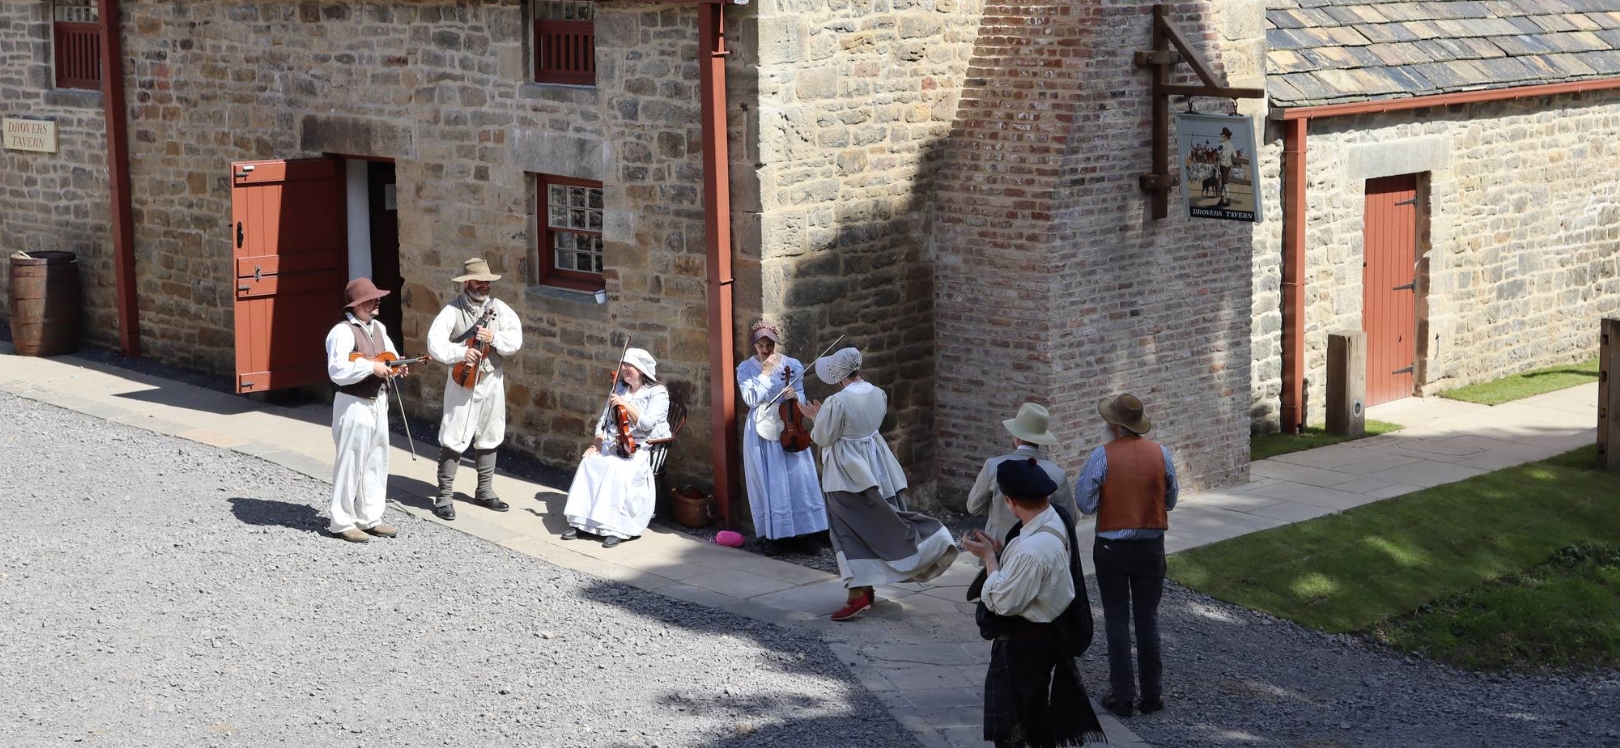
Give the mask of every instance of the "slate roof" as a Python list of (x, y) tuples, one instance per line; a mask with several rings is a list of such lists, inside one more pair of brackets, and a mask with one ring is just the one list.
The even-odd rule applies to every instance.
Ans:
[(1267, 11), (1268, 70), (1267, 87), (1274, 106), (1291, 107), (1385, 99), (1620, 76), (1620, 0), (1295, 0)]

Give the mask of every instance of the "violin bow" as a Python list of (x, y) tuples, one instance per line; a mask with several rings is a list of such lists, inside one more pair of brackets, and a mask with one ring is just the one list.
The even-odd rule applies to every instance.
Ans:
[(609, 399), (615, 394), (618, 384), (621, 380), (621, 374), (622, 366), (633, 336), (627, 334), (625, 343), (621, 352), (621, 356), (614, 370), (614, 379), (610, 387), (608, 395)]
[(391, 387), (394, 398), (398, 404), (401, 414), (401, 422), (407, 436), (407, 443), (410, 449), (413, 461), (417, 461), (418, 457), (414, 449), (414, 440), (410, 432), (408, 418), (404, 409), (402, 393), (401, 389), (397, 382), (394, 382), (395, 376), (390, 376), (385, 380), (385, 384)]
[[(801, 370), (795, 382), (784, 388), (780, 391), (767, 402), (757, 407), (764, 408), (769, 407), (785, 394), (787, 390), (797, 383), (802, 382), (806, 372)], [(823, 357), (835, 347), (845, 336), (842, 334), (828, 346), (809, 364), (813, 366), (815, 361)]]

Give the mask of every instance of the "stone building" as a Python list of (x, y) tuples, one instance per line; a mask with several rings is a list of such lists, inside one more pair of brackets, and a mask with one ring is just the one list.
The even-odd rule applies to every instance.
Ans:
[(1620, 2), (1496, 0), (1477, 2), (1273, 2), (1265, 13), (1269, 102), (1268, 144), (1260, 153), (1262, 185), (1280, 217), (1256, 227), (1252, 406), (1258, 428), (1273, 429), (1324, 418), (1327, 334), (1342, 330), (1368, 331), (1368, 404), (1434, 392), (1532, 369), (1587, 359), (1597, 355), (1599, 319), (1620, 311)]
[[(523, 318), (526, 342), (509, 375), (511, 445), (560, 466), (576, 459), (625, 334), (651, 351), (690, 412), (672, 468), (677, 480), (724, 487), (732, 362), (747, 354), (739, 334), (761, 313), (784, 322), (789, 352), (807, 361), (841, 334), (868, 354), (863, 373), (892, 397), (884, 432), (910, 473), (918, 498), (956, 506), (982, 460), (1007, 448), (999, 422), (1028, 399), (1053, 409), (1058, 459), (1073, 468), (1097, 439), (1096, 400), (1121, 389), (1143, 396), (1190, 489), (1244, 478), (1250, 428), (1276, 428), (1284, 382), (1310, 380), (1312, 411), (1319, 411), (1324, 334), (1358, 321), (1363, 183), (1411, 166), (1424, 207), (1423, 338), (1415, 392), (1585, 355), (1578, 321), (1614, 307), (1614, 162), (1612, 93), (1580, 93), (1311, 121), (1304, 299), (1300, 376), (1289, 380), (1283, 369), (1283, 156), (1287, 116), (1322, 104), (1612, 76), (1613, 12), (1508, 12), (1518, 1), (1357, 4), (1208, 0), (1174, 4), (1168, 17), (1230, 86), (1269, 86), (1271, 99), (1241, 105), (1265, 134), (1256, 176), (1272, 207), (1261, 225), (1153, 217), (1137, 178), (1151, 166), (1151, 75), (1132, 60), (1152, 39), (1152, 2), (995, 2), (988, 0), (762, 0), (747, 4), (564, 0), (325, 2), (122, 0), (118, 19), (133, 243), (119, 260), (102, 95), (72, 52), (99, 19), (94, 0), (0, 3), (0, 116), (56, 122), (56, 152), (0, 151), (0, 250), (72, 249), (82, 258), (89, 342), (120, 345), (117, 272), (131, 269), (142, 355), (227, 377), (238, 370), (241, 271), (233, 261), (233, 196), (246, 177), (233, 164), (324, 158), (345, 204), (342, 277), (367, 273), (398, 289), (400, 342), (414, 353), (464, 257), (482, 256), (507, 277), (495, 289)], [(1507, 23), (1580, 24), (1540, 42), (1608, 46), (1560, 55), (1496, 48), (1534, 75), (1508, 81), (1495, 63), (1446, 58), (1477, 77), (1461, 84), (1436, 76), (1432, 89), (1382, 88), (1369, 71), (1385, 55), (1484, 50), (1441, 15), (1499, 7)], [(1395, 33), (1393, 13), (1434, 7), (1434, 27), (1385, 50), (1360, 25)], [(436, 416), (442, 379), (413, 376), (407, 399), (421, 416)]]

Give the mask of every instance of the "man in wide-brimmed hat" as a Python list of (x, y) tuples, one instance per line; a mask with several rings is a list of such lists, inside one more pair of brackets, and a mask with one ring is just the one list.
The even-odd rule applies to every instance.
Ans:
[[(437, 491), (433, 513), (443, 520), (454, 520), (453, 485), (462, 454), (471, 447), (478, 479), (473, 501), (493, 511), (504, 512), (510, 507), (495, 494), (492, 484), (496, 463), (496, 447), (503, 442), (505, 433), (504, 359), (515, 354), (522, 347), (522, 324), (507, 304), (491, 296), (491, 282), (501, 279), (481, 257), (465, 260), (462, 274), (450, 279), (459, 285), (460, 294), (437, 315), (427, 334), (428, 353), (436, 360), (452, 367), (447, 374), (439, 436), (440, 449)], [(477, 370), (476, 382), (469, 388), (456, 381), (453, 367), (462, 362)]]
[(1067, 510), (1072, 518), (1079, 516), (1071, 484), (1067, 481), (1066, 472), (1056, 463), (1042, 456), (1041, 447), (1053, 445), (1057, 439), (1049, 431), (1049, 413), (1042, 405), (1026, 402), (1020, 406), (1014, 418), (1002, 421), (1002, 425), (1011, 436), (1014, 448), (1012, 452), (986, 460), (967, 498), (966, 509), (970, 514), (987, 515), (985, 531), (992, 538), (1003, 542), (1006, 534), (1017, 521), (998, 492), (996, 477), (998, 466), (1007, 460), (1035, 458), (1039, 466), (1051, 479), (1057, 487), (1050, 498), (1050, 502)]
[[(1152, 429), (1142, 402), (1133, 395), (1123, 394), (1103, 399), (1097, 408), (1105, 423), (1105, 444), (1092, 451), (1074, 488), (1081, 512), (1098, 515), (1093, 553), (1097, 581), (1104, 611), (1112, 692), (1100, 703), (1119, 716), (1130, 717), (1138, 707), (1145, 714), (1162, 709), (1162, 665), (1157, 613), (1165, 575), (1164, 533), (1168, 526), (1166, 513), (1175, 507), (1178, 491), (1173, 461), (1168, 448), (1142, 437)], [(1131, 653), (1131, 627), (1134, 619), (1141, 691), (1139, 706), (1136, 702)]]
[[(378, 359), (383, 352), (398, 355), (377, 315), (382, 300), (390, 292), (378, 289), (369, 278), (352, 279), (345, 288), (345, 318), (332, 327), (325, 339), (329, 379), (339, 388), (333, 400), (333, 437), (336, 445), (329, 529), (335, 536), (354, 543), (368, 542), (371, 536), (394, 537), (397, 529), (381, 523), (385, 508), (389, 455), (387, 377), (408, 374), (408, 366), (393, 368)], [(350, 360), (357, 350), (361, 357)]]

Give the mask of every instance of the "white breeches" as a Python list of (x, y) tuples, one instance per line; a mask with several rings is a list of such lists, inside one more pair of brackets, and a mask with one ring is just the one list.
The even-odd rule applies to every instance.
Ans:
[(373, 400), (365, 400), (343, 393), (336, 393), (333, 406), (333, 438), (336, 446), (329, 530), (336, 534), (352, 528), (370, 528), (380, 523), (384, 513), (387, 487), (389, 452), (387, 416), (387, 395), (383, 393)]

